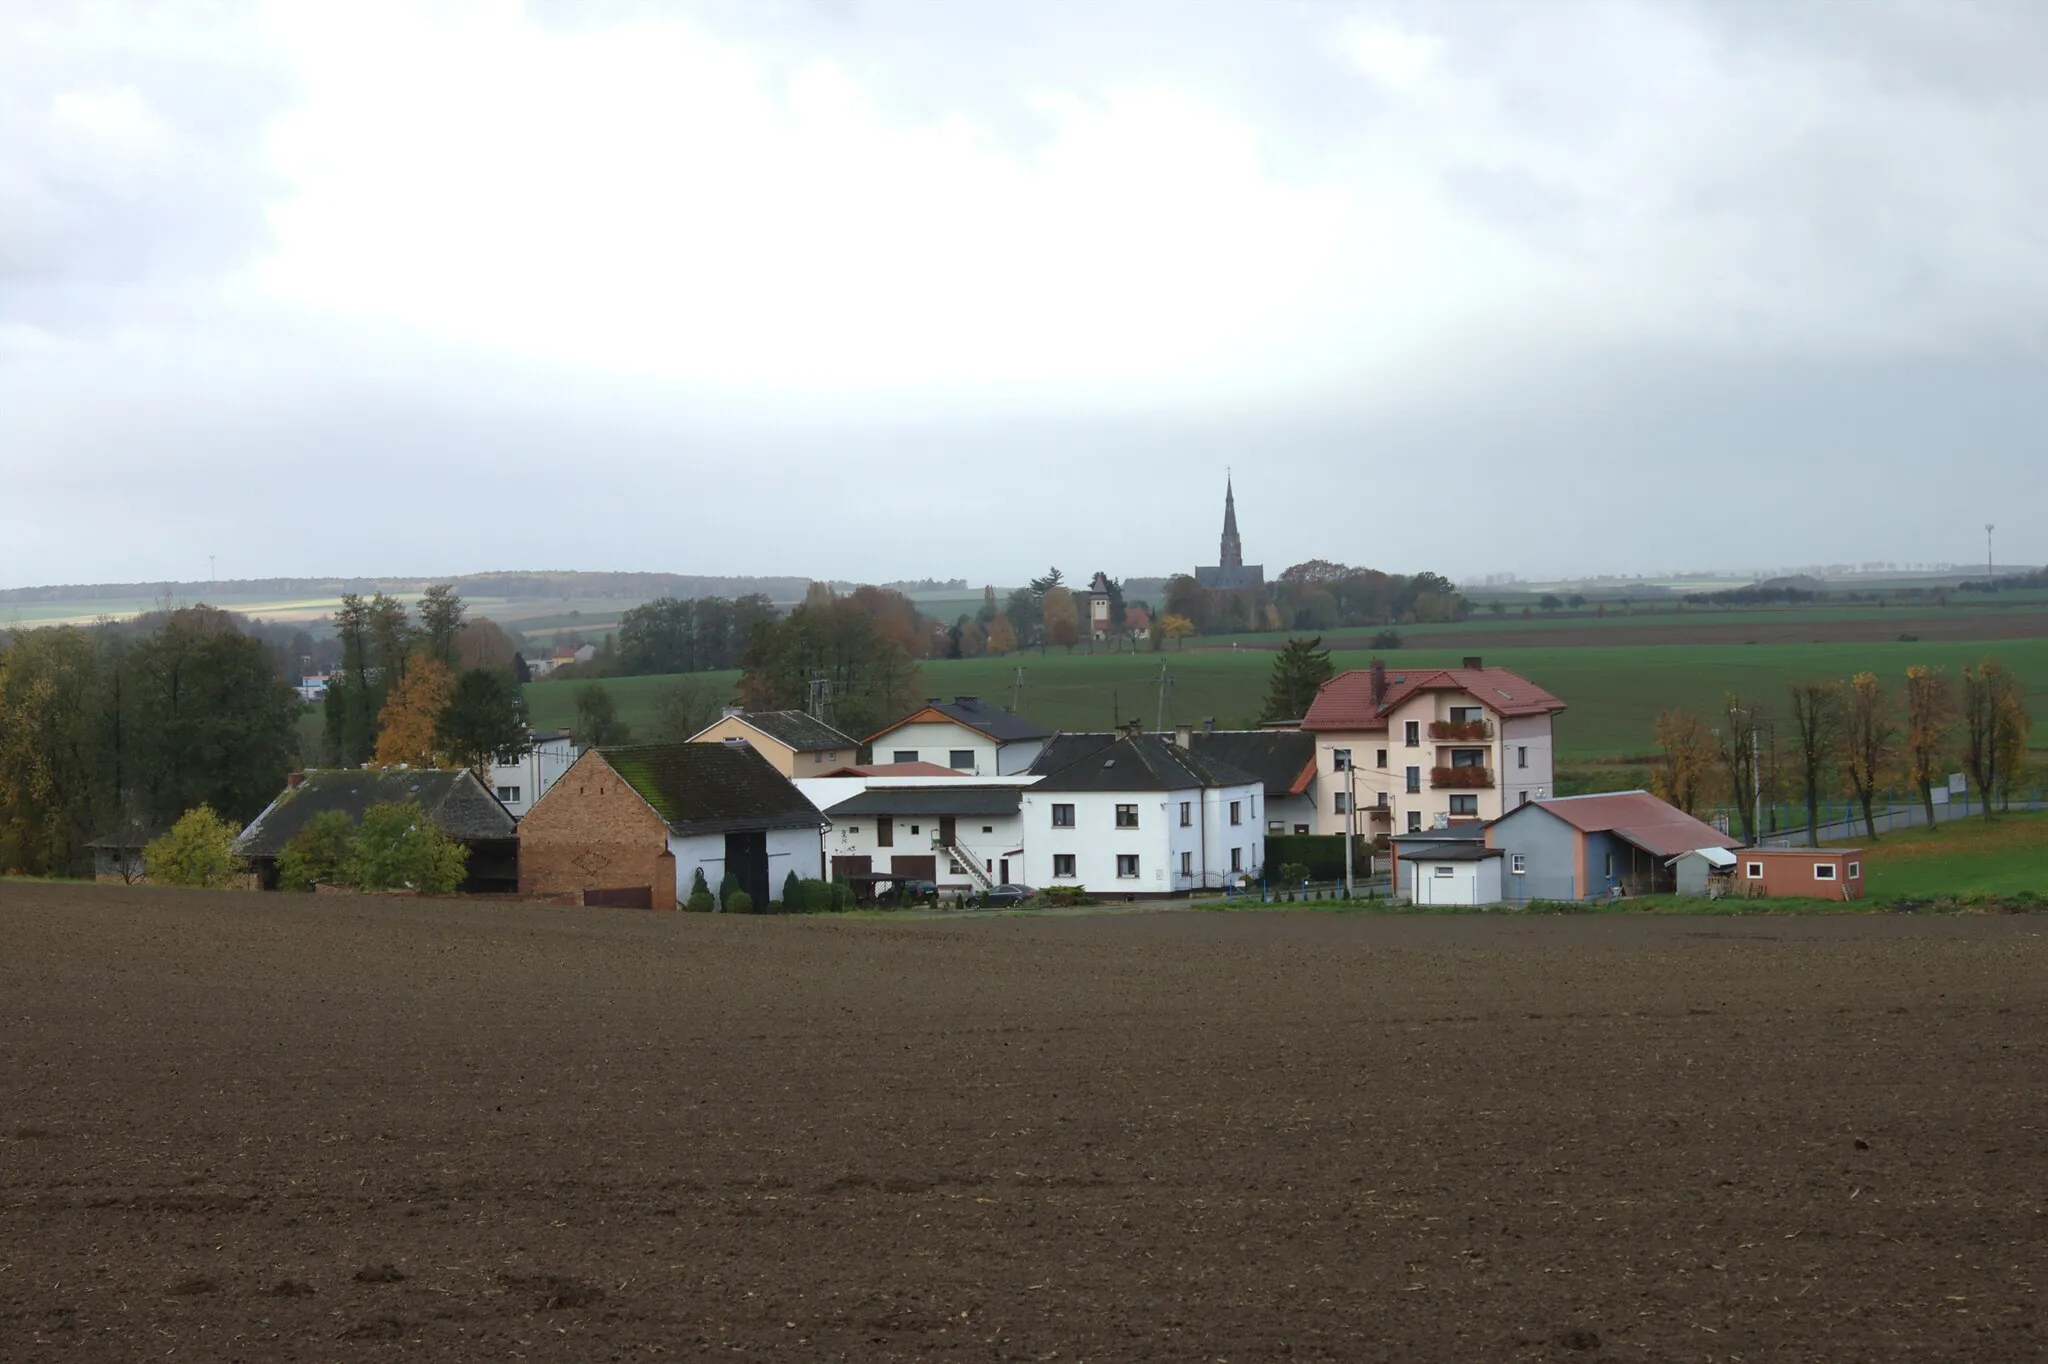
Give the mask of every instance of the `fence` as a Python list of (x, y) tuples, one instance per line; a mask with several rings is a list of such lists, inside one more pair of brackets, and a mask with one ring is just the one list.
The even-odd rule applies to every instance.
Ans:
[[(1760, 845), (1766, 847), (1807, 846), (1804, 803), (1777, 803), (1764, 806)], [(1836, 799), (1820, 803), (1816, 831), (1820, 842), (1851, 841), (1869, 836), (1859, 802)], [(1903, 798), (1897, 791), (1888, 791), (1882, 800), (1873, 804), (1872, 816), (1878, 834), (1927, 825), (1926, 809), (1913, 792)], [(1947, 804), (1935, 805), (1936, 824), (1983, 815), (1983, 802), (1967, 794), (1953, 795)], [(1707, 820), (1739, 839), (1742, 834), (1742, 813), (1730, 807), (1716, 807), (1706, 813)], [(2039, 811), (2048, 805), (2041, 790), (1993, 802), (2000, 809)]]

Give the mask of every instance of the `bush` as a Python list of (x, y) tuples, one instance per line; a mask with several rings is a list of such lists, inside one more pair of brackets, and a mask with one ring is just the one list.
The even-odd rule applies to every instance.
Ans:
[(832, 884), (816, 877), (802, 880), (800, 906), (804, 912), (813, 913), (829, 912), (835, 908)]
[(217, 889), (232, 887), (247, 873), (246, 863), (232, 851), (240, 829), (203, 804), (185, 813), (166, 833), (144, 846), (143, 857), (148, 878), (157, 884)]
[(700, 871), (696, 887), (686, 899), (685, 907), (688, 912), (711, 914), (716, 908), (716, 903), (709, 889), (705, 887)]
[(1305, 864), (1298, 862), (1290, 862), (1281, 865), (1278, 873), (1280, 883), (1288, 885), (1295, 885), (1310, 879), (1309, 869)]
[(1396, 650), (1402, 647), (1402, 636), (1396, 631), (1390, 629), (1378, 632), (1371, 638), (1368, 647), (1373, 650)]
[(835, 912), (843, 912), (853, 907), (855, 902), (852, 890), (849, 884), (841, 878), (835, 876), (830, 886), (830, 909)]
[(287, 891), (311, 891), (318, 883), (338, 884), (354, 841), (354, 828), (345, 812), (330, 809), (316, 815), (283, 846), (277, 859), (280, 887)]
[(741, 888), (734, 874), (728, 871), (723, 877), (718, 892), (718, 903), (725, 912), (733, 912), (731, 905), (733, 897), (741, 892)]
[(366, 811), (341, 872), (342, 883), (366, 891), (406, 889), (425, 894), (446, 894), (458, 888), (464, 879), (469, 850), (436, 827), (416, 802), (374, 804)]
[(783, 888), (781, 901), (783, 912), (790, 913), (803, 912), (806, 903), (801, 879), (793, 869), (787, 875)]
[(724, 904), (724, 911), (729, 914), (751, 914), (755, 912), (755, 906), (752, 898), (744, 889), (734, 888), (726, 897)]

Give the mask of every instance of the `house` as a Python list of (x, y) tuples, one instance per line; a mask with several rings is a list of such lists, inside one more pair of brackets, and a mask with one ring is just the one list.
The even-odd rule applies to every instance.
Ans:
[[(1202, 727), (1182, 726), (1175, 730), (1175, 743), (1199, 756), (1218, 760), (1258, 779), (1262, 783), (1264, 829), (1269, 836), (1311, 832), (1315, 820), (1317, 767), (1315, 737), (1298, 729), (1216, 730), (1210, 721)], [(1042, 775), (1067, 767), (1124, 736), (1118, 732), (1062, 733), (1051, 738), (1031, 770)]]
[(93, 856), (95, 881), (102, 883), (131, 884), (147, 881), (143, 850), (154, 836), (138, 824), (131, 823), (122, 832), (89, 841), (84, 846)]
[(496, 797), (515, 818), (523, 817), (575, 760), (577, 748), (569, 732), (563, 730), (547, 734), (533, 733), (529, 735), (529, 747), (526, 753), (510, 762), (492, 761), (488, 770), (487, 781)]
[[(1546, 691), (1508, 669), (1484, 667), (1480, 657), (1468, 657), (1461, 668), (1390, 671), (1377, 659), (1369, 669), (1349, 670), (1323, 684), (1300, 725), (1317, 743), (1317, 833), (1370, 835), (1420, 831), (1461, 822), (1483, 822), (1549, 794), (1553, 787), (1552, 720), (1565, 704)], [(1350, 811), (1354, 797), (1359, 808), (1354, 825)]]
[(1149, 640), (1152, 624), (1150, 612), (1146, 608), (1138, 606), (1127, 606), (1125, 610), (1124, 628), (1127, 635), (1134, 640), (1143, 641)]
[(821, 876), (823, 818), (815, 806), (759, 753), (746, 744), (684, 743), (611, 746), (586, 750), (519, 823), (520, 891), (539, 893), (583, 892), (586, 902), (671, 909), (687, 894), (699, 869), (715, 891), (729, 871), (759, 907), (778, 899), (789, 871), (807, 879)]
[(302, 701), (309, 703), (315, 703), (323, 701), (326, 695), (330, 679), (328, 674), (302, 675), (299, 682), (294, 689)]
[(721, 718), (690, 738), (691, 743), (739, 742), (754, 748), (781, 774), (788, 777), (817, 775), (858, 761), (858, 742), (805, 712), (789, 710), (757, 712), (726, 708)]
[(1756, 896), (1779, 896), (1844, 900), (1863, 898), (1863, 850), (1856, 848), (1803, 848), (1781, 849), (1746, 848), (1737, 853), (1741, 865), (1734, 881), (1742, 894)]
[(1514, 808), (1485, 828), (1485, 844), (1506, 854), (1503, 897), (1514, 902), (1536, 899), (1581, 900), (1620, 891), (1634, 894), (1671, 893), (1677, 889), (1677, 868), (1671, 864), (1683, 854), (1702, 849), (1732, 849), (1739, 845), (1718, 829), (1678, 810), (1650, 793), (1639, 791), (1544, 799)]
[(1396, 893), (1416, 905), (1480, 906), (1503, 901), (1502, 867), (1505, 852), (1487, 845), (1482, 826), (1469, 825), (1423, 833), (1393, 835), (1392, 846)]
[(469, 769), (389, 768), (318, 770), (292, 775), (289, 786), (240, 833), (234, 851), (246, 859), (260, 889), (278, 888), (277, 858), (289, 840), (319, 814), (339, 810), (357, 825), (372, 805), (416, 803), (436, 827), (469, 850), (465, 880), (458, 889), (467, 893), (510, 892), (518, 883), (518, 847), (514, 817)]
[(1258, 875), (1263, 859), (1262, 782), (1255, 776), (1174, 740), (1143, 734), (1134, 722), (1121, 736), (1041, 778), (1022, 793), (1026, 882), (1038, 887), (1077, 886), (1092, 893), (1137, 897), (1176, 896)]
[(862, 877), (887, 874), (932, 881), (944, 893), (969, 893), (1012, 881), (1023, 868), (1022, 783), (985, 784), (955, 779), (936, 785), (875, 785), (828, 808), (827, 852), (830, 875), (855, 882)]
[(962, 772), (990, 776), (1022, 773), (1030, 767), (1053, 732), (976, 697), (963, 695), (948, 703), (932, 697), (918, 710), (868, 738), (875, 762), (909, 763), (930, 762)]

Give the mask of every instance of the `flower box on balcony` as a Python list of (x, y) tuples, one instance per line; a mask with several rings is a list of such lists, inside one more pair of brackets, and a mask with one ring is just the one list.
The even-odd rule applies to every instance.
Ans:
[(1435, 767), (1432, 771), (1432, 787), (1437, 788), (1490, 788), (1494, 784), (1491, 769), (1481, 766), (1457, 766), (1453, 767)]
[(1483, 719), (1469, 722), (1445, 721), (1432, 721), (1427, 732), (1432, 740), (1451, 742), (1488, 742), (1493, 736), (1491, 723)]

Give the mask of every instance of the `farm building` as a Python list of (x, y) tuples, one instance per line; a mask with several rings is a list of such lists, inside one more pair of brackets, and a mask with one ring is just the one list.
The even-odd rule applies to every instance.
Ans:
[(1738, 853), (1742, 864), (1736, 881), (1744, 895), (1848, 900), (1861, 898), (1864, 892), (1862, 849), (1822, 848), (1766, 849), (1750, 848)]
[(1677, 887), (1677, 869), (1670, 864), (1681, 855), (1703, 848), (1734, 849), (1737, 841), (1648, 793), (1636, 791), (1538, 800), (1512, 810), (1486, 827), (1485, 843), (1506, 853), (1503, 893), (1508, 900), (1554, 899), (1579, 900), (1620, 891), (1631, 894), (1671, 893)]
[(729, 870), (758, 906), (777, 899), (789, 871), (810, 879), (822, 875), (822, 814), (788, 779), (748, 745), (713, 743), (674, 743), (607, 747), (586, 751), (519, 824), (520, 891), (550, 893), (583, 892), (587, 902), (671, 909), (687, 894), (699, 869), (715, 891)]
[(320, 813), (339, 810), (357, 825), (371, 805), (417, 803), (435, 827), (470, 850), (465, 879), (459, 890), (469, 893), (510, 892), (518, 882), (518, 846), (513, 816), (469, 769), (316, 770), (294, 775), (289, 786), (244, 829), (235, 846), (263, 890), (278, 886), (277, 858), (288, 841)]
[(830, 875), (852, 879), (874, 874), (891, 874), (931, 881), (944, 893), (969, 893), (1012, 881), (1013, 870), (1020, 875), (1023, 863), (1022, 786), (1014, 781), (994, 786), (956, 778), (939, 785), (911, 786), (877, 784), (828, 808), (827, 849)]

